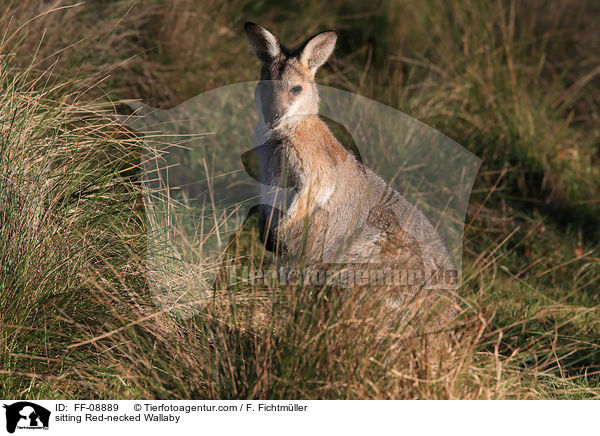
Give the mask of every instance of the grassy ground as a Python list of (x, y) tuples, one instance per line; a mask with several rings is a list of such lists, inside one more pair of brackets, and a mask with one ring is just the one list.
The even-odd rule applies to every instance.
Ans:
[[(443, 1), (308, 2), (207, 1), (89, 2), (79, 5), (28, 0), (4, 3), (0, 31), (0, 398), (596, 398), (600, 396), (600, 164), (600, 35), (596, 30), (600, 8), (594, 1)], [(455, 343), (448, 349), (432, 351), (420, 337), (408, 338), (403, 324), (386, 319), (375, 303), (359, 292), (351, 299), (340, 299), (318, 290), (301, 292), (273, 287), (237, 289), (235, 305), (213, 305), (193, 320), (177, 321), (151, 303), (145, 279), (145, 216), (135, 175), (142, 143), (110, 117), (122, 98), (136, 98), (165, 109), (213, 87), (257, 78), (258, 67), (245, 42), (241, 24), (248, 20), (259, 22), (292, 44), (328, 27), (341, 31), (336, 55), (320, 74), (320, 82), (368, 96), (405, 112), (443, 132), (484, 160), (469, 206), (464, 244), (464, 285), (460, 291), (462, 311), (455, 325)], [(250, 224), (239, 241), (257, 249), (256, 230)], [(269, 313), (269, 321), (256, 328), (258, 314)]]

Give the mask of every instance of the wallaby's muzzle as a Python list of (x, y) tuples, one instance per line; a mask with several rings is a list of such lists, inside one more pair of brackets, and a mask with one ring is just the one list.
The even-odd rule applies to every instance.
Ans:
[(256, 96), (257, 104), (262, 114), (265, 124), (270, 128), (274, 127), (281, 119), (286, 109), (284, 106), (283, 102), (279, 101), (277, 97), (278, 94), (276, 81), (263, 80), (257, 85)]

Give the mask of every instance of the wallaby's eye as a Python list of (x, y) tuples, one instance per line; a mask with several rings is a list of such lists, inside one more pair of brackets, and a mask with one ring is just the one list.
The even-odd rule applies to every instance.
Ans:
[(302, 86), (300, 86), (299, 85), (291, 88), (290, 91), (291, 93), (297, 95), (301, 93), (302, 91)]

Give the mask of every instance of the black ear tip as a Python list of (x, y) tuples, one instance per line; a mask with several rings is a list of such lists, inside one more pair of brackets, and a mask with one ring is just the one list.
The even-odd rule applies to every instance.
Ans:
[(258, 27), (255, 23), (251, 22), (246, 22), (244, 25), (244, 29), (246, 32), (250, 31), (255, 28)]

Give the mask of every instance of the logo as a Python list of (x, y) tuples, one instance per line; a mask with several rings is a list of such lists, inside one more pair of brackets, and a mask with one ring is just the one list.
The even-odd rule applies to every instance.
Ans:
[[(118, 121), (146, 137), (141, 160), (141, 175), (148, 233), (146, 255), (149, 289), (155, 304), (174, 316), (184, 318), (194, 316), (211, 300), (218, 275), (242, 266), (239, 255), (227, 253), (238, 230), (254, 219), (267, 248), (274, 245), (267, 236), (277, 234), (279, 219), (287, 217), (294, 203), (294, 177), (279, 177), (288, 170), (265, 124), (257, 91), (264, 82), (253, 81), (228, 85), (205, 92), (169, 110), (156, 109), (138, 102), (129, 102), (133, 114), (117, 116)], [(456, 289), (461, 283), (463, 234), (468, 200), (481, 160), (449, 138), (408, 115), (364, 97), (331, 87), (319, 86), (319, 117), (344, 148), (364, 165), (364, 174), (374, 173), (356, 192), (370, 200), (370, 211), (364, 226), (354, 226), (347, 215), (347, 231), (339, 234), (340, 227), (326, 225), (340, 238), (332, 237), (328, 263), (347, 265), (345, 245), (350, 246), (365, 235), (380, 232), (378, 227), (402, 229), (407, 239), (390, 240), (388, 246), (397, 253), (414, 253), (424, 261), (407, 267), (393, 266), (392, 276), (358, 251), (353, 256), (353, 275), (334, 279), (349, 284), (359, 281), (422, 285), (432, 289)], [(351, 212), (332, 209), (326, 201), (320, 208), (326, 216), (344, 216)], [(286, 264), (277, 250), (272, 250), (272, 264)], [(245, 279), (229, 274), (230, 285)], [(321, 195), (328, 198), (334, 188), (326, 188)], [(305, 278), (316, 271), (302, 269)], [(344, 163), (326, 154), (322, 158)], [(328, 270), (317, 270), (318, 275), (327, 274)], [(262, 269), (262, 276), (271, 273)]]
[(48, 429), (50, 416), (51, 412), (43, 407), (31, 402), (21, 401), (23, 402), (17, 402), (10, 405), (2, 405), (6, 410), (6, 428), (9, 433), (14, 433), (16, 429)]

